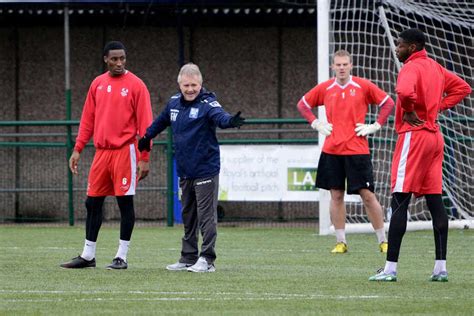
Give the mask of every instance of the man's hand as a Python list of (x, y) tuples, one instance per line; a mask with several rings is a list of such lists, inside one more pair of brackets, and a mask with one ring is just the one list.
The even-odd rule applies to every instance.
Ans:
[(244, 124), (245, 119), (246, 118), (240, 117), (241, 111), (238, 112), (233, 116), (232, 117), (230, 120), (230, 124), (232, 127), (236, 127), (239, 128)]
[(404, 112), (402, 120), (406, 122), (410, 125), (415, 127), (423, 125), (425, 122), (425, 121), (420, 119), (416, 113), (415, 111), (411, 112)]
[(138, 164), (137, 173), (138, 181), (142, 180), (142, 179), (146, 178), (149, 172), (149, 162), (141, 161), (139, 161)]
[(356, 126), (355, 131), (358, 137), (359, 136), (364, 136), (375, 133), (376, 132), (379, 130), (380, 130), (381, 126), (378, 122), (376, 122), (372, 124), (367, 124), (357, 123)]
[(69, 167), (73, 175), (77, 175), (78, 173), (78, 162), (80, 158), (80, 154), (78, 151), (74, 150), (69, 160)]
[(145, 150), (149, 152), (151, 149), (151, 139), (145, 135), (139, 140), (138, 144), (138, 148), (140, 152), (144, 151)]
[(316, 119), (311, 123), (311, 127), (315, 130), (316, 130), (323, 135), (328, 136), (332, 133), (333, 126), (331, 123), (323, 122), (317, 119)]

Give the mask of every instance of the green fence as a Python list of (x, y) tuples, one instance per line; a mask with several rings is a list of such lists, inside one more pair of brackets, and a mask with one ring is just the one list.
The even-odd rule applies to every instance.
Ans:
[[(85, 217), (83, 202), (85, 198), (87, 182), (87, 173), (94, 154), (91, 143), (83, 152), (79, 164), (79, 176), (73, 177), (68, 168), (68, 159), (71, 153), (79, 121), (0, 121), (0, 171), (4, 176), (0, 182), (0, 196), (4, 202), (0, 210), (0, 221), (8, 222), (43, 221), (67, 221), (73, 226), (77, 218), (81, 219)], [(137, 219), (145, 221), (163, 221), (169, 226), (173, 226), (173, 204), (175, 192), (168, 188), (173, 188), (172, 163), (172, 138), (170, 133), (164, 133), (155, 139), (150, 163), (151, 173), (138, 187), (140, 198), (135, 199), (137, 211)], [(308, 128), (304, 119), (248, 119), (244, 128), (236, 130), (219, 130), (220, 144), (286, 144), (317, 143), (316, 134)], [(108, 198), (105, 205), (105, 219), (117, 219), (119, 216), (113, 198)], [(261, 213), (268, 213), (270, 209), (293, 208), (273, 203), (260, 203), (253, 209), (261, 209)], [(282, 218), (281, 214), (269, 217)], [(296, 208), (306, 208), (304, 203)], [(238, 201), (234, 205), (239, 208)], [(248, 219), (255, 217), (246, 215)], [(267, 214), (260, 217), (268, 218)]]
[[(94, 153), (91, 143), (83, 152), (79, 164), (79, 176), (73, 177), (68, 168), (68, 159), (71, 153), (79, 122), (72, 120), (64, 121), (0, 121), (0, 202), (0, 222), (17, 222), (40, 221), (68, 222), (72, 226), (78, 220), (85, 219), (85, 202), (88, 172)], [(169, 226), (173, 226), (173, 202), (177, 193), (173, 191), (172, 162), (172, 135), (165, 132), (155, 138), (150, 163), (151, 174), (137, 187), (138, 195), (135, 201), (137, 220), (159, 222)], [(308, 127), (304, 119), (248, 119), (241, 129), (218, 130), (218, 137), (221, 144), (317, 144), (317, 134)], [(226, 210), (226, 221), (269, 222), (299, 222), (313, 223), (318, 219), (319, 204), (312, 202), (220, 202), (220, 207)], [(387, 176), (390, 168), (390, 160), (395, 139), (392, 133), (378, 133), (377, 137), (369, 137), (369, 145), (378, 149), (372, 152), (377, 185), (381, 190), (377, 192), (379, 199), (384, 206), (388, 206), (389, 192)], [(120, 214), (113, 198), (107, 198), (104, 207), (105, 220), (119, 220)], [(472, 144), (472, 136), (459, 134), (453, 137), (449, 130), (444, 130), (447, 149), (452, 141)], [(448, 155), (445, 160), (445, 179), (449, 180), (449, 173), (452, 157)], [(463, 117), (449, 119), (465, 124), (471, 124), (473, 120)], [(452, 208), (449, 196), (444, 196), (447, 208)], [(367, 120), (371, 122), (375, 119), (374, 114), (370, 114)], [(393, 117), (387, 124), (393, 127)], [(347, 209), (352, 208), (359, 209), (359, 205), (351, 206)], [(444, 126), (443, 118), (440, 123)]]

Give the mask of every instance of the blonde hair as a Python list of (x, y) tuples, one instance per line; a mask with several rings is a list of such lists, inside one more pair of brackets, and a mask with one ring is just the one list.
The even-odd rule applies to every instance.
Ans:
[(352, 55), (347, 51), (342, 49), (337, 51), (333, 54), (333, 56), (332, 60), (334, 64), (334, 61), (335, 57), (349, 57), (350, 62), (352, 65)]
[(201, 85), (203, 81), (202, 75), (199, 68), (196, 64), (192, 63), (188, 63), (184, 65), (181, 68), (177, 78), (177, 82), (180, 83), (182, 76), (197, 76), (199, 81)]

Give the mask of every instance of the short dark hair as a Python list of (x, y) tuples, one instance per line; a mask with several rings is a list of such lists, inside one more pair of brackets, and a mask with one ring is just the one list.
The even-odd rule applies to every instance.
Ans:
[(417, 50), (422, 50), (425, 46), (425, 36), (423, 32), (421, 30), (417, 29), (408, 29), (404, 31), (403, 31), (399, 34), (399, 38), (403, 39), (406, 42), (410, 44), (416, 44), (417, 48)]
[(103, 52), (103, 56), (108, 56), (110, 50), (118, 50), (123, 49), (125, 52), (126, 54), (126, 49), (122, 42), (116, 41), (109, 41), (104, 47)]

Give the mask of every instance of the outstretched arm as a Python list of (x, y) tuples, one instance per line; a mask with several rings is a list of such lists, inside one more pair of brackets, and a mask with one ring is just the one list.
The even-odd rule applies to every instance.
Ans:
[(235, 115), (231, 117), (230, 122), (229, 122), (232, 128), (233, 127), (240, 128), (244, 123), (245, 122), (245, 118), (241, 117), (241, 111), (238, 111)]
[(238, 111), (235, 115), (231, 115), (224, 110), (218, 101), (214, 99), (210, 99), (208, 103), (210, 105), (210, 109), (207, 113), (208, 117), (214, 124), (220, 128), (224, 129), (229, 128), (239, 128), (245, 123), (245, 118), (241, 117), (241, 111)]

